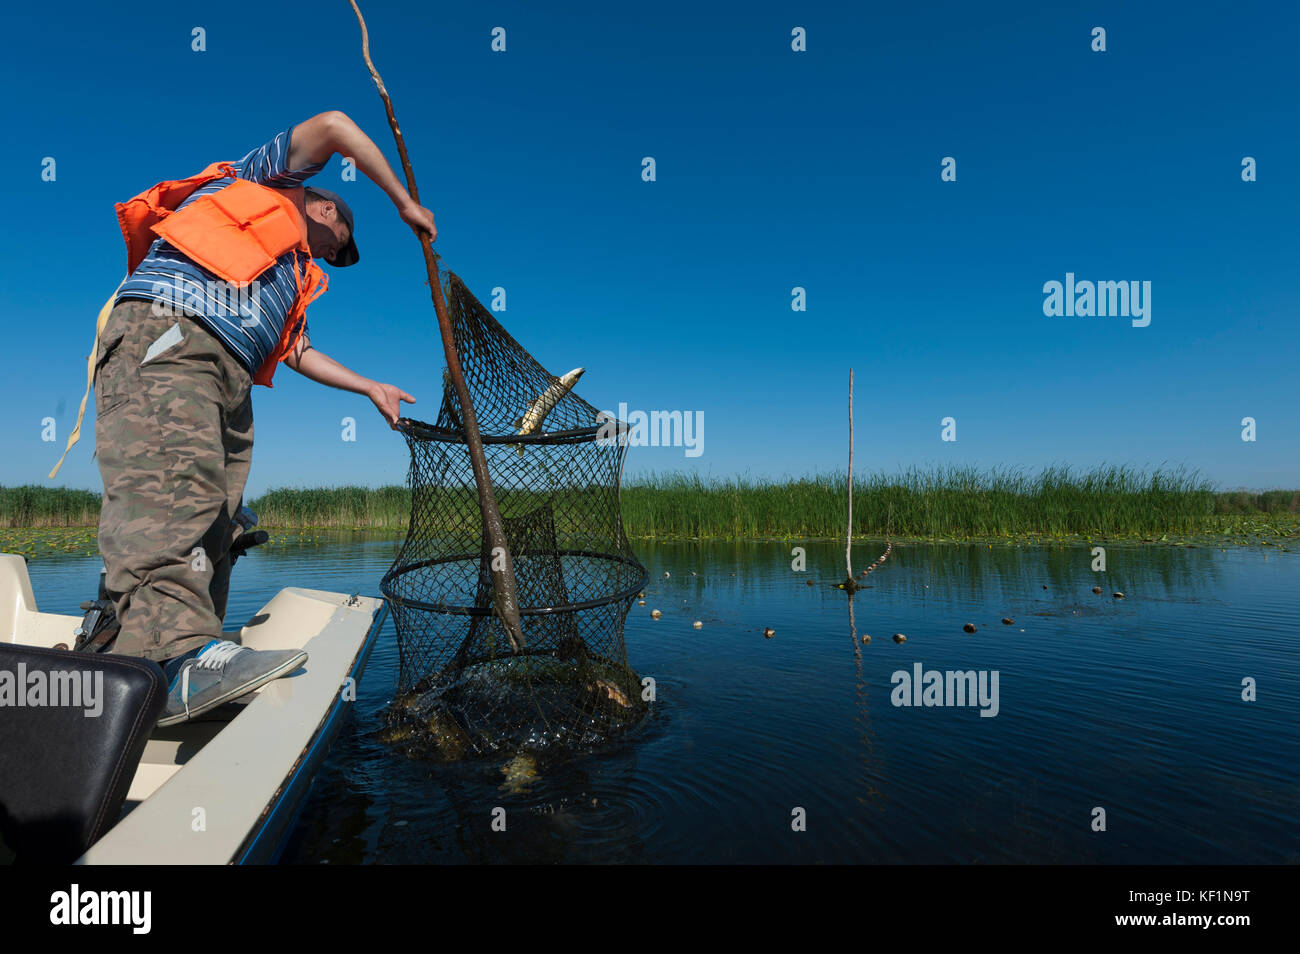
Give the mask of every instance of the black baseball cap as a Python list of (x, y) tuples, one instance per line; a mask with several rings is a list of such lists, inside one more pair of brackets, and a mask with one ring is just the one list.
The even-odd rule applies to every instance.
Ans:
[(307, 191), (335, 204), (340, 216), (348, 227), (349, 231), (349, 241), (336, 255), (333, 261), (325, 260), (334, 267), (345, 267), (355, 264), (359, 259), (359, 254), (355, 241), (354, 217), (352, 211), (345, 201), (334, 192), (312, 186), (306, 186)]

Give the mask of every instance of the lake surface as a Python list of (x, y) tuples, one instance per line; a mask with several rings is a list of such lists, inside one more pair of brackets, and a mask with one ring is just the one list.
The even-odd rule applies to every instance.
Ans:
[[(283, 860), (290, 863), (619, 862), (962, 863), (1294, 863), (1300, 860), (1300, 554), (1261, 549), (1107, 547), (1107, 572), (1093, 572), (1088, 547), (900, 546), (852, 602), (832, 585), (844, 576), (843, 544), (806, 544), (808, 572), (792, 571), (791, 544), (641, 544), (633, 545), (651, 574), (646, 606), (633, 606), (627, 625), (629, 663), (657, 683), (654, 715), (636, 736), (599, 752), (539, 763), (540, 779), (518, 795), (501, 789), (503, 761), (445, 765), (410, 759), (376, 738), (396, 684), (397, 651), (391, 618), (380, 637), (351, 714), (310, 794)], [(293, 585), (373, 595), (395, 552), (395, 541), (359, 537), (261, 549), (238, 564), (228, 619), (230, 629), (255, 613), (280, 587)], [(895, 672), (913, 675), (915, 663), (924, 671), (981, 671), (998, 673), (997, 707), (896, 705)], [(33, 559), (30, 573), (41, 608), (66, 613), (94, 593), (97, 559)], [(866, 566), (883, 548), (877, 540), (855, 547), (855, 568)], [(491, 830), (492, 810), (506, 808), (507, 831)], [(1242, 701), (1246, 678), (1256, 681), (1256, 701)], [(1098, 808), (1105, 810), (1105, 831), (1093, 831)]]

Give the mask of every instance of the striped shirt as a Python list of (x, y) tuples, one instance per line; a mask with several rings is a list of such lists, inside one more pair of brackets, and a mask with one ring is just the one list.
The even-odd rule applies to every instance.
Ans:
[[(116, 299), (137, 298), (160, 302), (195, 318), (215, 334), (238, 360), (254, 374), (274, 350), (298, 290), (293, 273), (294, 254), (287, 252), (245, 289), (234, 289), (160, 238), (154, 241), (146, 257), (121, 287)], [(287, 169), (293, 126), (233, 164), (242, 179), (274, 188), (295, 188), (324, 168), (324, 164), (314, 164), (298, 170)], [(197, 190), (179, 208), (231, 184), (235, 180), (223, 177)], [(304, 276), (306, 262), (299, 256)]]

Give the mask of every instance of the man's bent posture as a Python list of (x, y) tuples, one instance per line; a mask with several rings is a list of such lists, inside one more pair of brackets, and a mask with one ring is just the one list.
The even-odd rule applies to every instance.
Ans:
[(117, 207), (127, 244), (129, 270), (100, 338), (95, 376), (97, 454), (104, 490), (98, 540), (121, 627), (114, 651), (159, 661), (172, 681), (162, 726), (184, 721), (302, 666), (306, 653), (254, 651), (222, 639), (235, 517), (248, 475), (253, 441), (252, 383), (269, 385), (280, 362), (318, 382), (368, 396), (391, 425), (400, 417), (400, 402), (415, 400), (400, 389), (360, 376), (311, 347), (306, 321), (306, 305), (324, 290), (326, 279), (314, 258), (339, 268), (358, 262), (351, 209), (336, 194), (302, 186), (338, 151), (390, 195), (403, 222), (436, 238), (434, 215), (411, 199), (374, 143), (344, 113), (327, 112), (289, 129), (235, 163), (217, 163), (195, 177), (158, 185)]

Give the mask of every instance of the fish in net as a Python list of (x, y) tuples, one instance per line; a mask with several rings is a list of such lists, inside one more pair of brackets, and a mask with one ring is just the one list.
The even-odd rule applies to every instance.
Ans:
[(552, 376), (502, 327), (453, 272), (443, 272), (442, 283), (455, 340), (513, 563), (524, 644), (516, 650), (493, 606), (492, 554), (488, 548), (456, 391), (444, 375), (441, 408), (434, 424), (403, 418), (398, 425), (410, 449), (411, 514), (405, 542), (380, 584), (394, 616), (400, 655), (398, 692), (382, 737), (430, 758), (458, 759), (520, 751), (589, 748), (625, 735), (649, 715), (639, 676), (627, 665), (624, 620), (648, 577), (624, 535), (618, 492), (626, 447), (626, 426), (580, 398), (572, 389), (583, 369)]

